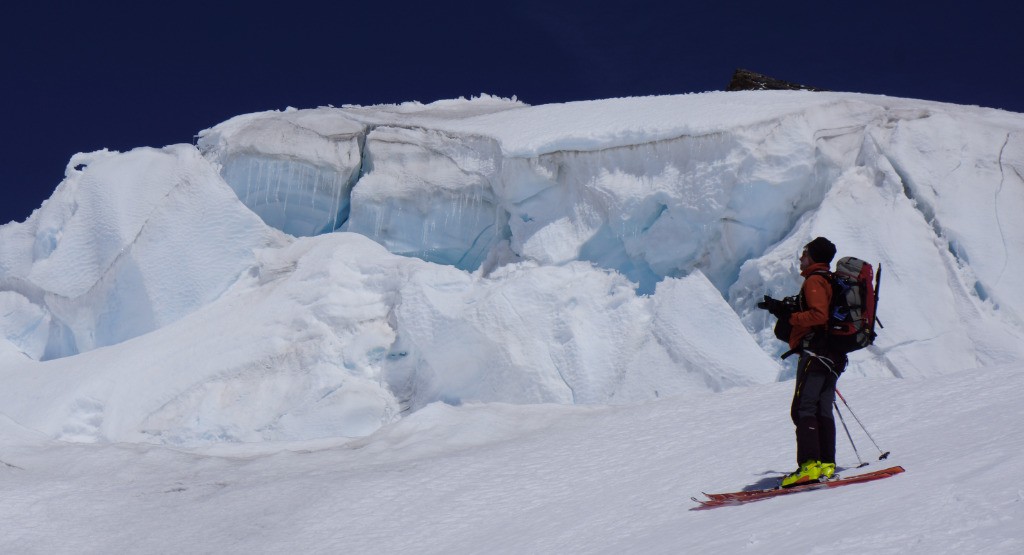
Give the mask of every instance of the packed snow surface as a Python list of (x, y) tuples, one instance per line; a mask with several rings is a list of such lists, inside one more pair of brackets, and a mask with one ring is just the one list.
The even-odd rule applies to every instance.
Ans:
[[(0, 550), (9, 553), (272, 553), (293, 552), (398, 553), (741, 553), (1017, 554), (1024, 550), (1024, 489), (1013, 477), (1024, 471), (1024, 404), (1018, 399), (1024, 384), (1024, 365), (968, 370), (919, 381), (843, 376), (840, 390), (881, 447), (893, 453), (885, 461), (846, 411), (845, 417), (867, 470), (903, 465), (908, 471), (883, 481), (791, 495), (742, 506), (691, 512), (700, 493), (769, 486), (794, 467), (788, 407), (793, 382), (730, 389), (723, 393), (685, 395), (623, 406), (469, 404), (458, 407), (436, 403), (360, 440), (290, 444), (220, 444), (216, 449), (184, 451), (141, 443), (70, 444), (56, 442), (7, 421), (0, 421), (0, 481), (5, 501), (0, 506)], [(856, 466), (859, 460), (843, 437), (837, 449), (840, 466)]]
[[(619, 99), (539, 106), (490, 97), (384, 106), (275, 111), (243, 115), (201, 132), (198, 144), (76, 154), (52, 197), (24, 222), (0, 226), (0, 477), (6, 490), (2, 551), (124, 551), (595, 552), (765, 551), (1020, 552), (1024, 492), (1004, 480), (1024, 469), (1019, 392), (1024, 348), (1024, 115), (995, 110), (857, 94), (765, 91)], [(883, 482), (691, 514), (690, 494), (767, 484), (794, 465), (788, 405), (793, 372), (771, 330), (775, 320), (754, 307), (764, 293), (779, 297), (798, 291), (797, 256), (805, 243), (819, 234), (882, 269), (879, 315), (885, 326), (874, 346), (854, 354), (840, 386), (873, 434), (909, 472)], [(860, 453), (840, 447), (840, 466), (878, 455), (847, 414)], [(814, 528), (791, 527), (814, 513)]]

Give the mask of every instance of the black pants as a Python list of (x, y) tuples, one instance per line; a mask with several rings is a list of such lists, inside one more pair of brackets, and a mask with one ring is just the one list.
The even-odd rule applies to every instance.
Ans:
[(847, 359), (845, 355), (817, 356), (807, 353), (802, 353), (798, 362), (795, 390), (791, 408), (791, 417), (796, 427), (797, 451), (797, 465), (801, 464), (809, 460), (817, 460), (831, 463), (835, 462), (836, 427), (833, 415), (833, 406), (835, 399), (835, 388), (839, 376), (846, 367)]

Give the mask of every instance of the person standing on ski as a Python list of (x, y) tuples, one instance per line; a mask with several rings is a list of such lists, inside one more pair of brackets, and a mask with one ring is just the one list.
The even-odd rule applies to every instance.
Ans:
[(836, 429), (832, 411), (837, 381), (847, 364), (847, 355), (829, 349), (826, 328), (832, 296), (830, 265), (836, 253), (836, 246), (824, 237), (817, 237), (806, 245), (800, 256), (800, 270), (804, 281), (798, 296), (781, 301), (766, 296), (758, 307), (769, 311), (780, 320), (775, 335), (780, 336), (779, 328), (789, 330), (788, 343), (792, 353), (799, 353), (794, 394), (791, 406), (791, 417), (796, 427), (798, 469), (783, 478), (782, 487), (788, 487), (832, 477), (835, 471)]

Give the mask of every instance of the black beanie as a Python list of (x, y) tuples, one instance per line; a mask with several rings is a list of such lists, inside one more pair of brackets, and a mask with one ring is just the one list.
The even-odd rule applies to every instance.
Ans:
[(834, 244), (824, 237), (817, 237), (806, 245), (805, 247), (811, 259), (817, 263), (830, 263), (834, 257), (837, 249)]

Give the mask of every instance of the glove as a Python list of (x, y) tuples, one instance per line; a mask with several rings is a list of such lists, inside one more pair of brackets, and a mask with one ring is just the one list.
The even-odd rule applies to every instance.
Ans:
[(782, 304), (779, 300), (773, 298), (765, 294), (762, 301), (756, 304), (759, 309), (767, 310), (772, 313)]
[(786, 318), (791, 314), (792, 310), (786, 302), (775, 299), (765, 294), (763, 301), (757, 304), (758, 308), (766, 310), (776, 317), (781, 319)]

